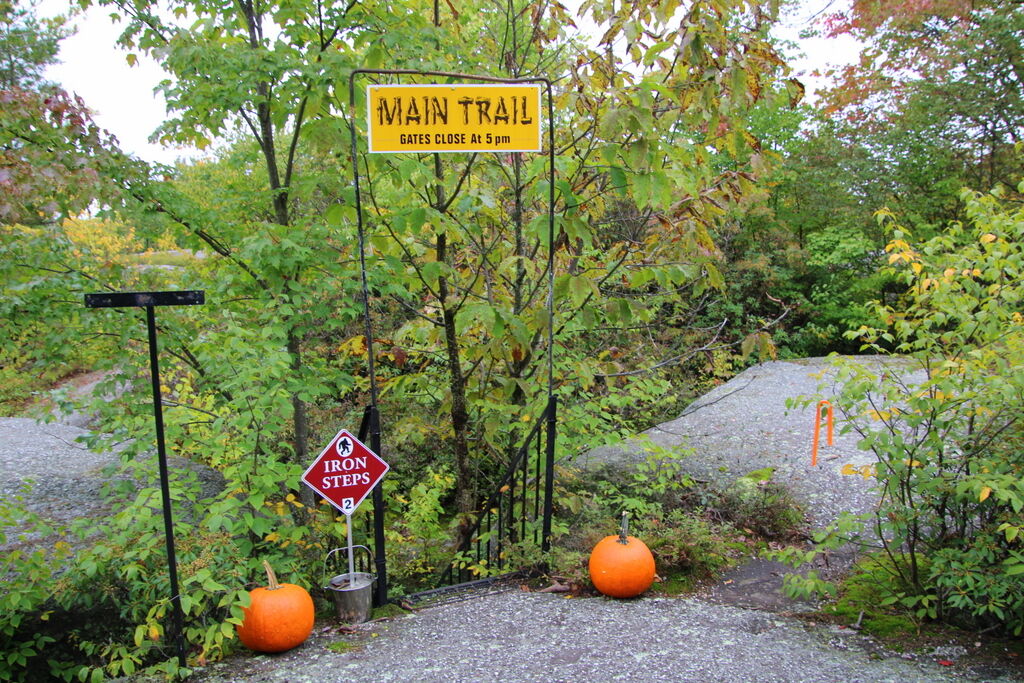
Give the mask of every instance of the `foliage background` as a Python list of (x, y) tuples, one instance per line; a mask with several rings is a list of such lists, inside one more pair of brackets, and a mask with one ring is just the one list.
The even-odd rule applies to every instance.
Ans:
[[(859, 3), (825, 18), (820, 31), (866, 39), (862, 63), (845, 71), (810, 105), (769, 34), (779, 3), (736, 0), (583, 3), (580, 9), (602, 32), (596, 42), (580, 40), (568, 9), (553, 3), (396, 3), (98, 1), (120, 19), (128, 61), (149, 53), (172, 74), (161, 86), (169, 111), (158, 138), (210, 149), (205, 160), (158, 168), (129, 157), (92, 120), (86, 104), (40, 78), (66, 29), (64, 20), (37, 20), (30, 4), (0, 4), (0, 288), (0, 393), (5, 411), (18, 412), (44, 387), (86, 369), (110, 373), (90, 406), (102, 425), (89, 445), (118, 451), (129, 471), (152, 441), (139, 313), (81, 310), (81, 293), (103, 289), (205, 289), (211, 306), (161, 312), (168, 442), (174, 451), (223, 474), (224, 491), (205, 499), (193, 481), (175, 487), (176, 513), (196, 543), (181, 550), (191, 664), (201, 664), (232, 649), (233, 628), (263, 558), (270, 558), (284, 580), (311, 585), (308, 571), (343, 530), (297, 481), (314, 448), (360, 415), (371, 391), (358, 273), (351, 163), (365, 173), (375, 374), (387, 435), (389, 530), (398, 586), (411, 591), (451, 560), (449, 550), (545, 402), (547, 354), (555, 355), (553, 383), (561, 404), (559, 460), (675, 415), (690, 398), (758, 359), (869, 350), (957, 362), (956, 386), (924, 386), (920, 445), (955, 434), (965, 445), (942, 465), (899, 467), (917, 458), (892, 422), (888, 440), (864, 435), (879, 456), (878, 481), (893, 507), (891, 566), (902, 583), (891, 594), (929, 619), (958, 615), (1019, 630), (1019, 597), (1011, 586), (1019, 558), (1014, 422), (979, 424), (972, 392), (997, 377), (1002, 404), (982, 407), (1004, 417), (1014, 397), (1018, 296), (1008, 279), (1017, 265), (1024, 12), (1018, 3)], [(163, 572), (155, 491), (110, 485), (116, 513), (96, 527), (70, 531), (103, 539), (76, 559), (75, 579), (30, 573), (63, 553), (13, 555), (4, 562), (26, 581), (5, 595), (3, 676), (99, 679), (152, 667), (174, 673), (164, 624), (168, 603), (154, 588)], [(349, 157), (348, 71), (383, 66), (554, 79), (557, 117), (556, 240), (547, 244), (545, 158), (528, 155)], [(628, 482), (563, 493), (561, 511), (629, 505), (648, 516), (646, 531), (671, 565), (683, 568), (700, 550), (710, 558), (696, 574), (726, 565), (733, 533), (685, 493), (691, 485), (668, 460), (634, 473), (649, 491), (641, 496)], [(951, 545), (924, 532), (956, 508), (971, 547)], [(546, 348), (546, 253), (554, 251), (556, 346)], [(50, 531), (14, 501), (5, 504), (6, 529)], [(850, 377), (845, 406), (853, 425), (862, 417), (866, 378)], [(985, 451), (971, 449), (986, 424), (999, 435)], [(895, 387), (885, 400), (900, 407), (919, 398)], [(128, 389), (116, 403), (101, 397), (115, 385)]]

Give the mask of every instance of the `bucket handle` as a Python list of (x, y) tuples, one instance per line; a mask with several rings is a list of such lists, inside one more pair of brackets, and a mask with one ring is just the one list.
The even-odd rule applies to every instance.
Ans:
[[(339, 547), (333, 549), (326, 554), (324, 562), (322, 579), (325, 587), (328, 585), (328, 566), (331, 556), (339, 551), (347, 554), (349, 547)], [(366, 552), (368, 560), (368, 564), (372, 559), (372, 554), (369, 548), (364, 545), (355, 545), (351, 546), (351, 551), (361, 550)]]

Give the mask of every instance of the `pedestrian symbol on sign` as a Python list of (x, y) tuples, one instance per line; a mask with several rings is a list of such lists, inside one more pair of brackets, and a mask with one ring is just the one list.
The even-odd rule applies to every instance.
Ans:
[(344, 438), (339, 439), (336, 445), (336, 448), (340, 456), (344, 456), (348, 455), (351, 451), (351, 443), (348, 439), (343, 437)]

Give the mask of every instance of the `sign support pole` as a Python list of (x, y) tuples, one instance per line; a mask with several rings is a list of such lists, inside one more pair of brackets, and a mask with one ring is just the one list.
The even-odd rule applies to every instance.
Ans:
[(185, 668), (187, 662), (184, 636), (183, 617), (178, 580), (173, 529), (173, 516), (171, 503), (160, 385), (157, 336), (154, 307), (170, 305), (199, 305), (205, 302), (204, 291), (182, 291), (178, 292), (144, 292), (89, 294), (85, 295), (85, 306), (91, 308), (145, 307), (146, 313), (154, 416), (161, 490), (173, 620), (177, 656), (180, 668)]
[(183, 628), (183, 618), (177, 572), (172, 512), (162, 410), (155, 314), (153, 306), (146, 306), (154, 416), (156, 428), (157, 448), (165, 532), (166, 546), (174, 626), (176, 635), (176, 647), (180, 667), (184, 668), (186, 664), (185, 647)]
[(348, 561), (348, 568), (349, 572), (348, 583), (350, 587), (354, 586), (354, 578), (355, 571), (354, 567), (353, 544), (352, 521), (351, 513), (345, 513), (347, 535), (348, 553), (347, 551)]

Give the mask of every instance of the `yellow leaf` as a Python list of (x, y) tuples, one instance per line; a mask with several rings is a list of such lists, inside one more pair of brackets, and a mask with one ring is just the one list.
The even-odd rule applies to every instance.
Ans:
[(875, 474), (873, 465), (866, 465), (860, 468), (860, 472), (861, 476), (866, 480), (871, 478)]
[(915, 262), (911, 264), (912, 271), (913, 269), (914, 274), (920, 274), (923, 269), (923, 268), (922, 264), (918, 262)]
[(981, 489), (979, 498), (979, 502), (983, 502), (988, 498), (992, 491), (991, 487), (986, 486)]
[(992, 242), (996, 240), (996, 236), (991, 233), (987, 233), (981, 236), (980, 241), (983, 244), (987, 244)]
[(853, 464), (847, 463), (841, 469), (841, 474), (849, 476), (853, 475), (858, 474), (858, 470)]
[(150, 639), (154, 641), (159, 640), (160, 635), (158, 627), (155, 625), (150, 625), (148, 633)]

